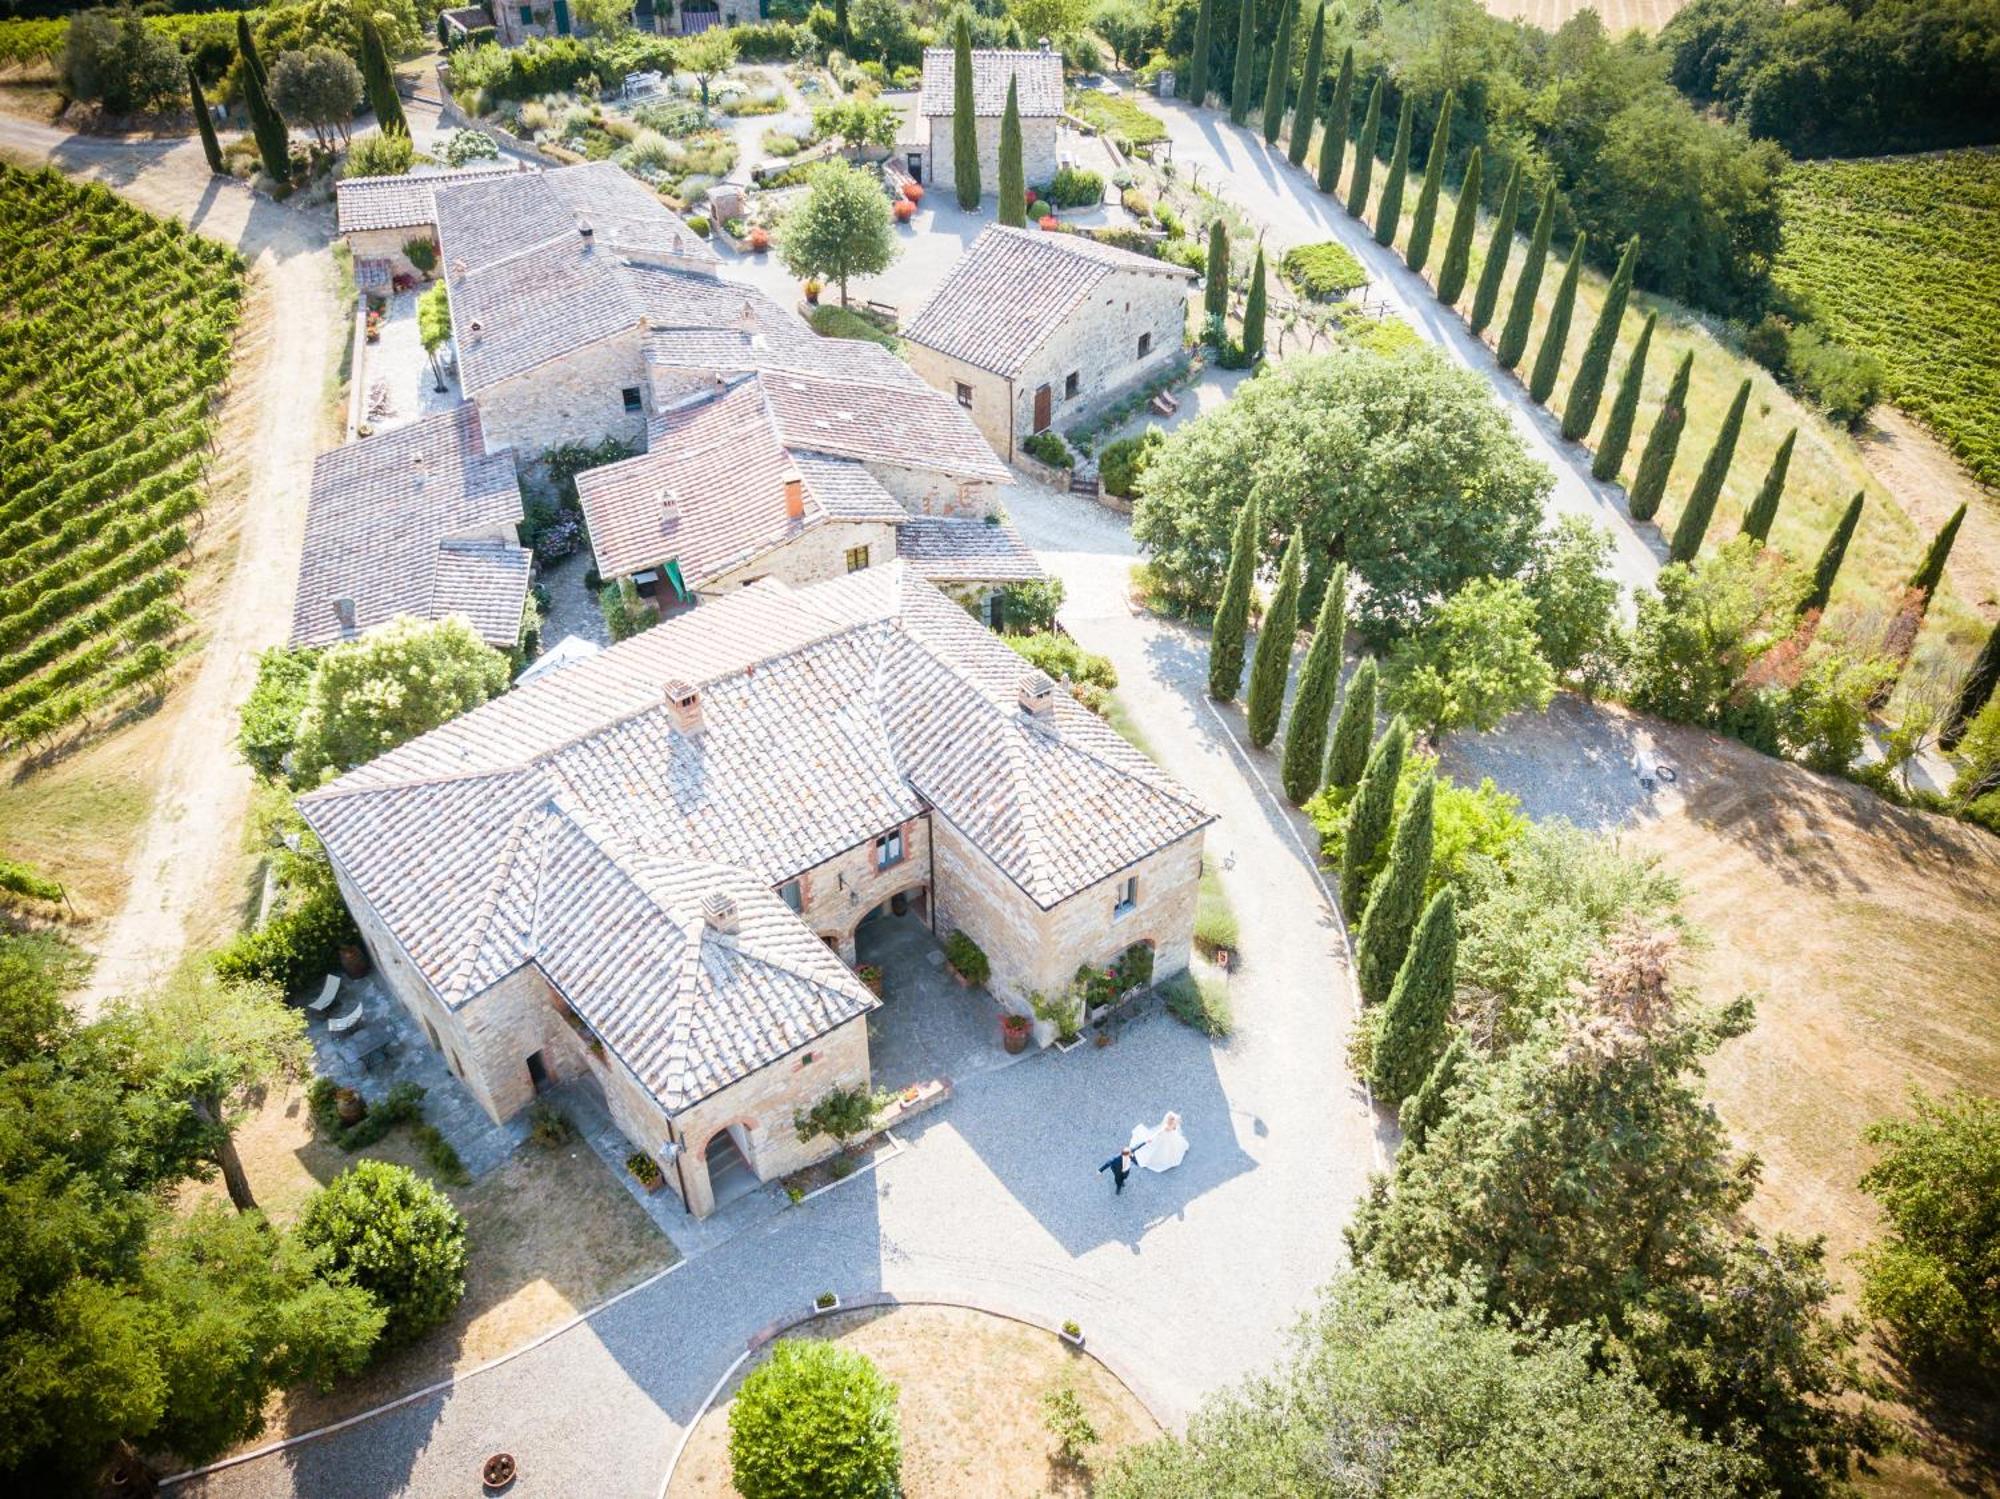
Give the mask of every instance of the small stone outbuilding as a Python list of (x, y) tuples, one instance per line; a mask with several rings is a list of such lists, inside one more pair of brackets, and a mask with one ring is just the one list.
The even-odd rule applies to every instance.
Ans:
[(911, 368), (957, 401), (999, 455), (1012, 462), (1022, 440), (1041, 431), (1083, 422), (1137, 388), (1162, 377), (1183, 361), (1187, 301), (1194, 274), (1182, 267), (1078, 235), (995, 225), (986, 228), (902, 331)]
[[(1047, 184), (1057, 172), (1063, 97), (1062, 58), (1052, 51), (981, 49), (971, 51), (974, 114), (983, 195), (997, 196), (1000, 129), (1010, 80), (1015, 81), (1021, 126), (1024, 179), (1028, 186)], [(921, 91), (917, 112), (921, 146), (899, 145), (912, 176), (947, 193), (956, 190), (953, 132), (955, 112), (954, 49), (928, 48), (923, 55)]]
[(406, 249), (414, 241), (437, 243), (436, 188), (452, 183), (536, 170), (518, 162), (494, 162), (450, 171), (414, 171), (407, 175), (343, 179), (336, 184), (337, 231), (353, 256), (357, 284), (366, 289), (387, 285), (395, 275), (421, 275)]

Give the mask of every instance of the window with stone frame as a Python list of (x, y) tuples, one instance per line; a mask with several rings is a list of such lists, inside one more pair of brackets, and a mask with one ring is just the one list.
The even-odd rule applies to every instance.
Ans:
[(794, 879), (784, 883), (778, 887), (778, 893), (785, 904), (795, 913), (801, 913), (803, 909), (802, 881)]
[(954, 382), (957, 403), (963, 408), (970, 409), (973, 404), (973, 389), (969, 384), (962, 382)]
[(1152, 333), (1144, 332), (1139, 335), (1137, 346), (1137, 357), (1143, 359), (1149, 355), (1152, 345)]
[(901, 828), (886, 834), (875, 840), (875, 862), (878, 870), (885, 870), (899, 864), (905, 857), (904, 837)]
[(642, 410), (643, 404), (641, 387), (625, 387), (621, 392), (624, 410), (629, 413)]
[(1129, 914), (1136, 908), (1137, 886), (1137, 876), (1127, 876), (1119, 885), (1113, 911), (1114, 920)]
[(870, 564), (870, 549), (867, 544), (847, 549), (845, 554), (846, 570), (850, 573), (867, 569)]
[(1064, 390), (1064, 399), (1075, 399), (1080, 393), (1080, 373), (1072, 371), (1066, 376)]

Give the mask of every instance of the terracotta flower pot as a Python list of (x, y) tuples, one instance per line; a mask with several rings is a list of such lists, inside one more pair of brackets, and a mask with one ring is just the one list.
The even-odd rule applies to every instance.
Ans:
[(517, 1475), (515, 1459), (509, 1453), (496, 1453), (485, 1460), (482, 1469), (482, 1485), (488, 1492), (497, 1492), (511, 1485)]
[(908, 182), (902, 186), (902, 195), (906, 200), (914, 204), (922, 201), (924, 194), (922, 186), (914, 182)]
[(753, 253), (762, 253), (769, 249), (770, 237), (768, 231), (759, 227), (751, 230), (748, 237), (749, 246)]
[(1002, 1018), (1002, 1036), (1004, 1049), (1010, 1054), (1020, 1054), (1027, 1046), (1031, 1033), (1031, 1025), (1026, 1016), (1009, 1014)]
[(365, 948), (357, 944), (343, 944), (338, 950), (340, 965), (345, 976), (357, 979), (367, 976), (371, 967), (369, 956)]
[(342, 1088), (338, 1091), (335, 1098), (336, 1112), (337, 1117), (344, 1126), (351, 1126), (357, 1123), (365, 1116), (366, 1110), (365, 1102), (358, 1093), (351, 1089)]
[(907, 200), (894, 204), (894, 215), (898, 222), (907, 223), (913, 218), (915, 206)]

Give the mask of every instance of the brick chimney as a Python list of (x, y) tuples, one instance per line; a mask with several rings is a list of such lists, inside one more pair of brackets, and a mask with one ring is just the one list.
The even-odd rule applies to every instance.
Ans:
[(786, 515), (788, 519), (800, 521), (803, 517), (804, 506), (803, 497), (803, 477), (795, 466), (787, 465), (781, 474)]
[(1052, 725), (1055, 711), (1056, 684), (1046, 673), (1038, 669), (1031, 669), (1020, 676), (1018, 687), (1019, 705), (1022, 711), (1038, 722)]
[(333, 602), (335, 611), (341, 627), (345, 630), (354, 630), (357, 624), (356, 603), (351, 597), (338, 597)]
[(706, 893), (701, 899), (701, 912), (704, 923), (710, 928), (720, 933), (734, 935), (739, 931), (739, 916), (737, 904), (733, 896), (723, 891), (717, 890)]
[(663, 531), (669, 530), (677, 524), (680, 518), (679, 496), (677, 490), (670, 487), (663, 491), (661, 505), (661, 522)]
[(664, 690), (664, 696), (669, 712), (670, 721), (675, 730), (688, 737), (698, 736), (703, 730), (703, 714), (699, 690), (682, 679), (675, 678), (667, 683)]

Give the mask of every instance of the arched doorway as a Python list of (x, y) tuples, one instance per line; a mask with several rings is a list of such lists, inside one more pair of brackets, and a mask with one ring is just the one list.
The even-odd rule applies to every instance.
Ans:
[(704, 1147), (703, 1160), (708, 1177), (713, 1205), (716, 1209), (754, 1189), (760, 1184), (749, 1163), (746, 1142), (739, 1137), (742, 1126), (734, 1124), (716, 1131)]

